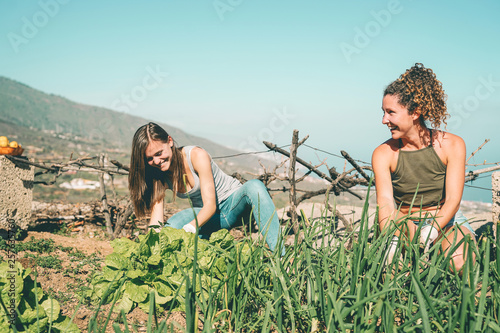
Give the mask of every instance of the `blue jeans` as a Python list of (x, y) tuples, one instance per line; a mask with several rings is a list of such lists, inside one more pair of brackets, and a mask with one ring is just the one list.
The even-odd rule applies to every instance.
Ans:
[[(216, 212), (199, 230), (199, 234), (201, 238), (208, 239), (211, 233), (221, 229), (229, 229), (233, 227), (244, 218), (248, 218), (252, 211), (254, 219), (257, 223), (260, 233), (264, 236), (269, 247), (273, 252), (276, 248), (281, 234), (279, 221), (274, 204), (263, 183), (259, 180), (254, 179), (246, 182), (226, 199), (218, 205)], [(193, 220), (195, 216), (201, 210), (200, 206), (184, 210), (173, 215), (167, 222), (167, 226), (180, 229), (185, 225)], [(282, 247), (282, 255), (285, 249)]]
[[(446, 229), (455, 225), (459, 226), (459, 227), (463, 226), (470, 230), (473, 235), (476, 235), (473, 228), (472, 227), (468, 222), (467, 218), (464, 216), (460, 209), (457, 212), (445, 226), (443, 229)], [(433, 219), (432, 218), (430, 219), (424, 220), (424, 225), (422, 226), (427, 225), (432, 223)]]

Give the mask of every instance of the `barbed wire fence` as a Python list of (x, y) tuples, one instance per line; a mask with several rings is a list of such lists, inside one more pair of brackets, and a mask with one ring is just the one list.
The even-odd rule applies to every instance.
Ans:
[[(353, 224), (335, 208), (330, 205), (328, 199), (331, 192), (336, 196), (346, 192), (361, 200), (366, 199), (351, 189), (354, 187), (375, 185), (372, 177), (366, 174), (373, 171), (370, 163), (352, 158), (346, 151), (341, 151), (340, 155), (305, 144), (308, 134), (299, 142), (299, 130), (293, 130), (291, 145), (278, 146), (273, 143), (264, 141), (267, 150), (240, 153), (229, 155), (212, 157), (216, 160), (222, 160), (247, 155), (256, 155), (273, 152), (281, 154), (286, 158), (271, 168), (267, 168), (258, 160), (263, 171), (254, 176), (265, 184), (269, 192), (288, 192), (289, 207), (286, 213), (294, 233), (299, 233), (300, 224), (297, 208), (301, 202), (321, 195), (325, 196), (324, 205), (336, 218), (342, 222), (349, 234), (353, 232)], [(99, 177), (100, 200), (107, 233), (113, 238), (120, 236), (130, 218), (133, 214), (133, 206), (129, 198), (124, 205), (118, 203), (113, 181), (114, 175), (127, 176), (129, 172), (129, 166), (123, 164), (116, 160), (110, 160), (107, 155), (102, 153), (92, 157), (88, 156), (70, 160), (65, 162), (43, 161), (32, 161), (26, 158), (6, 155), (11, 161), (31, 165), (40, 170), (35, 173), (35, 178), (49, 174), (53, 176), (51, 180), (35, 180), (34, 184), (47, 185), (54, 185), (59, 177), (67, 172), (75, 171), (97, 173)], [(297, 156), (300, 145), (343, 160), (353, 167), (338, 173), (335, 167), (329, 167), (324, 159), (317, 165), (313, 165)], [(465, 176), (465, 186), (491, 191), (493, 189), (466, 184), (488, 176), (486, 174), (500, 169), (500, 162), (484, 164), (466, 164), (473, 167), (491, 165), (486, 168), (467, 172)], [(298, 189), (297, 184), (314, 174), (325, 181), (325, 186), (316, 190), (308, 190)], [(112, 204), (108, 199), (106, 185), (104, 179), (107, 174), (111, 182), (108, 183), (114, 199)], [(231, 175), (243, 183), (247, 181), (240, 173), (236, 172)], [(297, 164), (303, 165), (307, 171), (300, 176), (297, 172)], [(271, 186), (274, 181), (281, 181), (288, 185), (280, 188)], [(485, 140), (483, 144), (471, 154), (466, 163), (489, 141)], [(318, 169), (322, 166), (326, 166), (328, 174), (323, 173)], [(286, 172), (277, 172), (282, 168), (288, 167)]]

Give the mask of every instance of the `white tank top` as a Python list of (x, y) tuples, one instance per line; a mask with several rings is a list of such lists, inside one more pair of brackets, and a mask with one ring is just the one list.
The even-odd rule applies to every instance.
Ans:
[[(217, 204), (220, 205), (225, 200), (242, 185), (238, 180), (226, 174), (219, 168), (215, 162), (211, 158), (211, 167), (214, 180)], [(191, 154), (192, 149), (197, 146), (186, 146), (183, 148), (186, 155), (189, 167), (194, 179), (194, 185), (192, 189), (186, 193), (181, 193), (177, 192), (177, 196), (180, 198), (190, 198), (194, 207), (203, 207), (203, 204), (200, 187), (200, 181), (198, 176), (193, 167), (190, 154)], [(172, 189), (172, 185), (169, 179), (167, 179), (167, 185)]]

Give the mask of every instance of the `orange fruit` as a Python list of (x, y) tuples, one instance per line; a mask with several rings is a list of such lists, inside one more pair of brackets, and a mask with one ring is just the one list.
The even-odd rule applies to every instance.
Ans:
[(9, 140), (4, 136), (0, 136), (0, 147), (9, 147)]
[(10, 147), (13, 148), (17, 148), (19, 146), (17, 142), (15, 141), (11, 141), (9, 144)]

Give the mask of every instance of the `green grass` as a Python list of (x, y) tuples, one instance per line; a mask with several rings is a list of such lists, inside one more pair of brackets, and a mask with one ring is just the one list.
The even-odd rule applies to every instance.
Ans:
[(50, 239), (35, 239), (34, 236), (31, 236), (30, 240), (25, 242), (16, 242), (13, 248), (9, 247), (5, 239), (0, 239), (0, 250), (6, 251), (8, 250), (12, 252), (17, 253), (21, 251), (29, 251), (38, 253), (43, 254), (43, 253), (50, 254), (56, 250), (60, 250), (64, 252), (69, 252), (74, 248), (70, 247), (64, 247), (59, 245), (55, 245), (54, 240)]
[[(417, 242), (401, 241), (400, 251), (401, 259), (385, 267), (382, 263), (392, 233), (377, 236), (377, 226), (369, 227), (368, 221), (376, 218), (368, 215), (368, 203), (366, 203), (359, 227), (353, 235), (331, 233), (333, 220), (326, 217), (316, 220), (313, 227), (303, 225), (304, 239), (287, 248), (283, 257), (272, 253), (263, 246), (252, 247), (251, 255), (242, 256), (237, 247), (231, 248), (230, 261), (222, 281), (200, 293), (201, 276), (194, 251), (192, 269), (184, 272), (186, 320), (186, 327), (179, 327), (166, 321), (170, 313), (156, 313), (152, 301), (146, 328), (147, 332), (388, 332), (500, 332), (498, 321), (500, 314), (500, 241), (494, 238), (492, 233), (487, 233), (478, 240), (477, 246), (469, 239), (465, 239), (476, 256), (476, 261), (468, 260), (461, 275), (449, 270), (450, 259), (439, 252), (439, 243), (434, 245), (427, 257)], [(116, 332), (134, 332), (139, 330), (138, 324), (127, 322), (126, 314), (113, 312), (113, 308), (103, 314), (98, 306), (88, 326), (87, 332), (105, 332), (111, 327)], [(252, 242), (249, 236), (244, 242)]]
[(34, 267), (38, 267), (55, 269), (56, 271), (60, 271), (63, 269), (62, 264), (62, 260), (59, 258), (55, 256), (48, 256), (34, 255), (30, 253), (25, 253), (24, 258), (27, 258), (31, 261), (30, 266)]
[[(368, 206), (366, 204), (360, 227), (353, 242), (349, 243), (349, 235), (330, 234), (330, 242), (319, 241), (328, 237), (331, 222), (326, 217), (316, 221), (314, 229), (304, 225), (304, 240), (288, 248), (284, 257), (273, 255), (262, 246), (255, 249), (247, 259), (243, 259), (236, 250), (231, 257), (235, 259), (228, 267), (224, 280), (206, 293), (196, 293), (196, 284), (191, 281), (198, 279), (196, 260), (190, 272), (185, 272), (186, 294), (186, 332), (202, 331), (207, 332), (475, 332), (500, 332), (498, 321), (500, 313), (500, 270), (498, 241), (489, 233), (480, 239), (477, 246), (469, 239), (465, 239), (476, 254), (477, 261), (468, 260), (461, 275), (451, 271), (449, 265), (450, 259), (439, 252), (439, 244), (434, 245), (427, 259), (419, 244), (414, 242), (401, 242), (401, 260), (385, 267), (381, 264), (391, 234), (375, 237), (377, 226), (368, 227)], [(163, 321), (156, 323), (152, 313), (147, 328), (149, 332), (169, 332), (174, 329)], [(89, 332), (101, 332), (105, 326), (89, 325)], [(115, 324), (115, 332), (123, 332)]]

